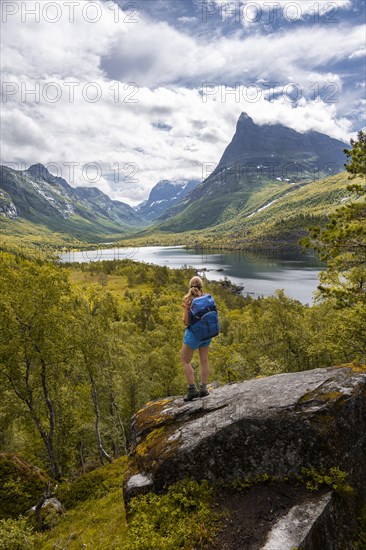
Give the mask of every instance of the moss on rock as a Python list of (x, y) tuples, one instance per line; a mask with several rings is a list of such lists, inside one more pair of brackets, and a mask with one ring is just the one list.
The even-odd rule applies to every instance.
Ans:
[(0, 452), (0, 519), (15, 518), (24, 513), (37, 503), (45, 490), (48, 480), (47, 474), (29, 463), (18, 454), (9, 452)]

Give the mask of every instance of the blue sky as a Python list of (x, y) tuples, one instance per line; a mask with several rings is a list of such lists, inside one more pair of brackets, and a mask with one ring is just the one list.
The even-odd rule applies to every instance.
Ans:
[(83, 0), (72, 2), (25, 2), (3, 0), (2, 5), (2, 162), (21, 168), (40, 161), (74, 185), (97, 186), (113, 198), (135, 204), (145, 199), (153, 185), (161, 179), (202, 179), (212, 170), (232, 136), (240, 113), (245, 110), (258, 124), (279, 122), (300, 131), (316, 130), (347, 141), (365, 126), (365, 0), (298, 1), (148, 0), (125, 1)]

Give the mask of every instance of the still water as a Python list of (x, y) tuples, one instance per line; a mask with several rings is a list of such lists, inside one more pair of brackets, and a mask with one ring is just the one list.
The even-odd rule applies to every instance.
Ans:
[(138, 261), (174, 268), (193, 266), (197, 271), (204, 273), (209, 280), (220, 280), (227, 276), (233, 283), (245, 286), (242, 294), (249, 294), (254, 297), (272, 295), (276, 289), (284, 289), (287, 295), (304, 303), (312, 304), (312, 296), (318, 285), (318, 273), (324, 266), (315, 258), (291, 252), (268, 251), (264, 252), (205, 250), (188, 249), (180, 246), (156, 246), (152, 247), (100, 249), (88, 251), (72, 252), (61, 255), (61, 262), (92, 262), (97, 261), (129, 258)]

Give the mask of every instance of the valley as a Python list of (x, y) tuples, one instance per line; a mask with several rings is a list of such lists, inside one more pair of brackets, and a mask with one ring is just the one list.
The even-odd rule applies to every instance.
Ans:
[(16, 242), (80, 248), (114, 243), (118, 246), (155, 245), (219, 246), (230, 249), (299, 247), (299, 241), (313, 224), (325, 225), (331, 212), (348, 200), (348, 176), (343, 170), (345, 158), (343, 150), (347, 144), (318, 132), (309, 132), (302, 134), (282, 125), (258, 125), (246, 113), (242, 113), (237, 122), (235, 132), (213, 172), (201, 183), (196, 180), (160, 180), (151, 190), (148, 199), (133, 208), (127, 204), (111, 199), (96, 187), (72, 187), (63, 178), (54, 176), (40, 163), (20, 172), (2, 165), (0, 173), (0, 227), (3, 243), (14, 237)]

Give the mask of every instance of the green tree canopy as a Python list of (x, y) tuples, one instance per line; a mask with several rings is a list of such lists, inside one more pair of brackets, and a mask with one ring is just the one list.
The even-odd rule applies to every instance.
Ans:
[(321, 273), (319, 290), (323, 297), (334, 297), (339, 305), (349, 305), (359, 301), (366, 302), (366, 189), (365, 185), (366, 167), (366, 134), (360, 130), (358, 134), (358, 140), (351, 139), (352, 150), (344, 149), (346, 156), (352, 161), (345, 168), (351, 174), (350, 179), (357, 177), (360, 179), (348, 187), (349, 192), (354, 193), (354, 200), (338, 209), (331, 217), (329, 223), (325, 228), (315, 227), (310, 229), (309, 237), (303, 241), (304, 245), (318, 251), (321, 259), (327, 263), (327, 270)]
[(353, 178), (357, 176), (366, 176), (366, 133), (362, 131), (358, 131), (358, 140), (351, 139), (350, 142), (352, 146), (351, 150), (347, 149), (343, 149), (348, 159), (350, 159), (350, 163), (345, 165), (346, 170), (352, 175), (351, 177)]

